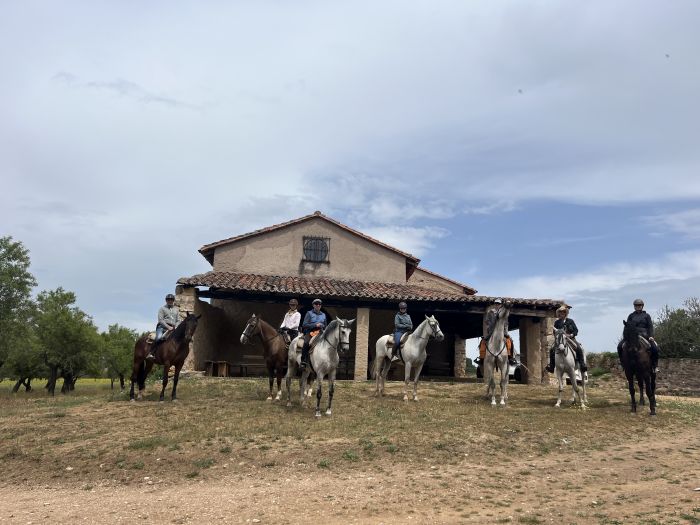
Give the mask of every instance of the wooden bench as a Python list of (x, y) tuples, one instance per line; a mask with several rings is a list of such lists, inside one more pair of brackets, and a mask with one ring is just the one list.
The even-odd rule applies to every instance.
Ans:
[(262, 371), (266, 371), (266, 366), (262, 355), (256, 355), (243, 355), (243, 360), (231, 364), (231, 367), (239, 369), (239, 374), (241, 377), (245, 377), (249, 376), (249, 370), (254, 369), (252, 370), (258, 369)]
[(232, 364), (226, 361), (205, 361), (205, 374), (209, 376), (216, 377), (230, 377)]

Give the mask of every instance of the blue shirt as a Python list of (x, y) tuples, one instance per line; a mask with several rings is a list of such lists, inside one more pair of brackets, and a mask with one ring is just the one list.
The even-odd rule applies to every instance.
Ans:
[(326, 320), (326, 314), (322, 311), (317, 314), (314, 310), (309, 310), (305, 315), (302, 327), (304, 332), (307, 333), (316, 329), (316, 324), (319, 323), (321, 324), (321, 329), (325, 329), (327, 321)]

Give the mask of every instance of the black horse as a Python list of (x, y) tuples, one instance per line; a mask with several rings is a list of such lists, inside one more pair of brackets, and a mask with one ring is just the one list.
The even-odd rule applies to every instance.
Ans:
[(636, 413), (637, 406), (634, 379), (636, 377), (639, 387), (640, 393), (640, 404), (643, 404), (643, 397), (645, 390), (649, 400), (650, 410), (650, 415), (656, 415), (655, 384), (655, 375), (652, 371), (651, 360), (651, 356), (648, 349), (640, 338), (637, 327), (624, 321), (623, 342), (621, 356), (621, 361), (628, 383), (631, 400), (631, 412)]

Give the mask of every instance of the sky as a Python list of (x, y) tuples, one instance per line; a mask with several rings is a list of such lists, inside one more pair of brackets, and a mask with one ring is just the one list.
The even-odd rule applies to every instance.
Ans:
[(675, 307), (700, 291), (700, 12), (698, 1), (516, 1), (254, 2), (101, 1), (27, 2), (0, 3), (0, 235), (10, 235), (29, 249), (39, 291), (61, 286), (78, 294), (78, 304), (103, 329), (114, 322), (139, 330), (152, 329), (162, 299), (179, 278), (211, 269), (197, 249), (207, 243), (319, 211), (421, 258), (424, 267), (474, 286), (480, 294), (563, 299), (570, 305), (588, 351), (613, 351), (633, 299), (641, 296), (652, 316), (665, 304)]

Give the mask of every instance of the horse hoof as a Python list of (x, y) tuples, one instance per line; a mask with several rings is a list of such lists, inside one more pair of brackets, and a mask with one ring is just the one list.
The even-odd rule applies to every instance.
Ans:
[(331, 410), (329, 409), (328, 409), (325, 414), (327, 415), (325, 416), (331, 416), (332, 414)]
[(496, 406), (496, 402), (494, 401), (492, 401), (491, 404), (492, 406)]
[(557, 403), (553, 406), (556, 408), (560, 408), (561, 406), (561, 404), (559, 403)]
[(272, 396), (268, 396), (266, 399), (266, 401), (271, 401), (273, 399)]
[(172, 398), (172, 400), (170, 400), (174, 403), (176, 403), (178, 401), (177, 398)]
[(292, 407), (292, 404), (293, 403), (289, 402), (285, 405), (288, 407)]
[(130, 402), (135, 402), (135, 400), (136, 399), (132, 398), (131, 397)]
[(321, 414), (320, 411), (316, 411), (318, 412), (315, 412), (315, 416), (318, 420), (319, 419), (321, 418)]
[(406, 395), (403, 396), (403, 401), (408, 401), (408, 396)]
[(418, 397), (416, 396), (414, 396), (413, 399), (414, 402), (417, 402), (418, 401)]

